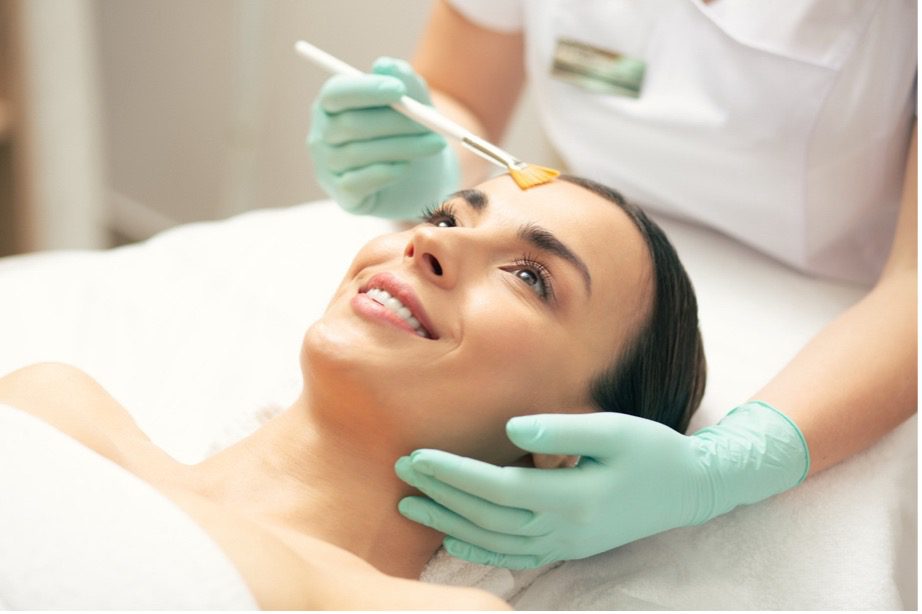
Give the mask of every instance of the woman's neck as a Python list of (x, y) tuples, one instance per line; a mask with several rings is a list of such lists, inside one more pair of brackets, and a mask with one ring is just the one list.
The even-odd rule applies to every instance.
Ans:
[(353, 428), (349, 420), (324, 418), (338, 413), (317, 411), (316, 401), (303, 394), (293, 405), (246, 438), (192, 468), (199, 489), (207, 496), (234, 507), (278, 528), (292, 530), (327, 542), (351, 552), (389, 575), (416, 579), (440, 542), (441, 534), (404, 519), (397, 510), (397, 502), (404, 496), (412, 494), (412, 489), (397, 478), (393, 470), (394, 462), (410, 450), (396, 450), (381, 434), (364, 427)]

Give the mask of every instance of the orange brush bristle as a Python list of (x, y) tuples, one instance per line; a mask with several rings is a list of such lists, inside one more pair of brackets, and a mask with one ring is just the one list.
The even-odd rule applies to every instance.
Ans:
[(560, 175), (560, 171), (550, 168), (530, 164), (526, 164), (523, 168), (517, 169), (509, 169), (509, 173), (518, 186), (523, 190), (548, 183)]

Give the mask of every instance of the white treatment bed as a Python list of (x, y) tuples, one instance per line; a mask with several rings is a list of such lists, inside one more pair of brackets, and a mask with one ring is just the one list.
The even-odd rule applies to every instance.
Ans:
[[(304, 330), (320, 314), (356, 250), (370, 237), (394, 227), (385, 221), (348, 216), (328, 201), (283, 209), (254, 211), (225, 221), (177, 227), (144, 243), (102, 252), (58, 252), (0, 259), (0, 374), (39, 361), (64, 361), (86, 370), (120, 401), (155, 442), (182, 461), (195, 462), (245, 435), (293, 399), (300, 387), (298, 352)], [(475, 566), (438, 553), (422, 575), (428, 581), (475, 585), (497, 593), (522, 609), (916, 609), (917, 423), (914, 417), (868, 451), (767, 502), (737, 510), (699, 527), (673, 530), (586, 560), (519, 572)], [(11, 408), (0, 407), (0, 608), (253, 609), (256, 604), (224, 556), (192, 521), (146, 484), (76, 447), (74, 442)], [(696, 283), (709, 368), (708, 391), (691, 429), (714, 422), (777, 371), (813, 333), (863, 293), (858, 287), (806, 278), (715, 233), (674, 221), (662, 220)], [(46, 511), (67, 509), (63, 517)]]

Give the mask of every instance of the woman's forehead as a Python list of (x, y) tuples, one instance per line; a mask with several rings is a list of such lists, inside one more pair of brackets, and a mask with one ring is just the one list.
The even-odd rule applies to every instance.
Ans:
[(571, 249), (585, 263), (591, 278), (591, 291), (587, 302), (578, 301), (580, 308), (574, 316), (592, 333), (581, 338), (588, 353), (610, 358), (613, 346), (621, 350), (621, 346), (645, 320), (652, 304), (653, 288), (653, 266), (646, 240), (633, 220), (619, 204), (578, 185), (559, 179), (547, 184), (523, 191), (508, 177), (499, 177), (477, 186), (491, 203), (483, 211), (494, 207), (494, 212), (514, 224), (536, 224), (552, 233)]
[(600, 269), (599, 275), (614, 267), (647, 270), (649, 266), (648, 250), (644, 239), (634, 222), (618, 204), (575, 184), (560, 179), (526, 190), (521, 190), (509, 176), (504, 175), (492, 179), (477, 186), (489, 202), (483, 208), (522, 223), (536, 224), (552, 233), (567, 245), (593, 269)]
[(617, 204), (576, 184), (561, 180), (557, 180), (525, 190), (521, 189), (508, 175), (501, 175), (476, 186), (475, 190), (481, 191), (490, 202), (485, 207), (533, 216), (535, 222), (559, 222), (565, 224), (585, 218), (591, 219), (596, 225), (608, 223), (613, 231), (626, 222), (626, 230), (636, 229), (632, 222)]

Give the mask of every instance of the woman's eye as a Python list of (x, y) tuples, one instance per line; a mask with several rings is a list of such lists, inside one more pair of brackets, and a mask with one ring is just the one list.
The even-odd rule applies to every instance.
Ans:
[(448, 204), (444, 204), (435, 209), (427, 209), (422, 216), (423, 221), (431, 225), (442, 228), (451, 228), (457, 226), (457, 220), (452, 207)]
[(453, 218), (441, 217), (429, 223), (437, 227), (448, 228), (457, 226)]
[(519, 269), (515, 274), (524, 282), (528, 285), (536, 287), (537, 290), (543, 290), (543, 283), (539, 276), (534, 271), (527, 269)]
[(529, 259), (521, 259), (508, 269), (512, 273), (523, 283), (527, 285), (536, 295), (544, 301), (548, 301), (554, 297), (553, 287), (551, 281), (550, 273), (543, 265), (536, 261)]

